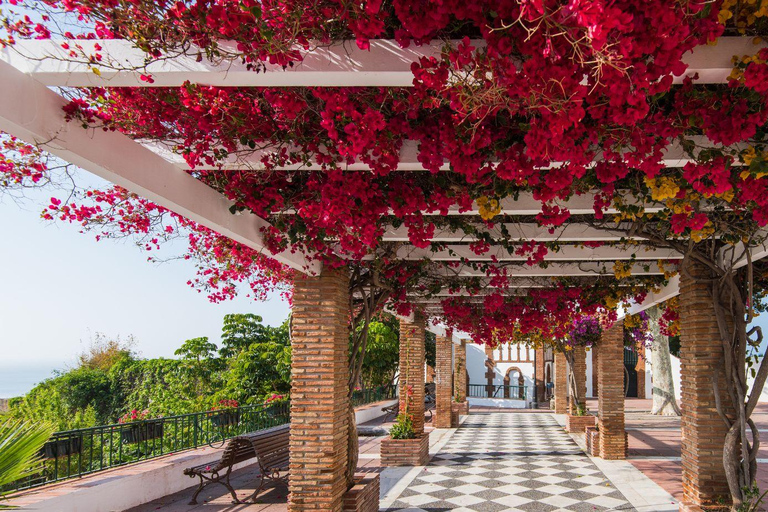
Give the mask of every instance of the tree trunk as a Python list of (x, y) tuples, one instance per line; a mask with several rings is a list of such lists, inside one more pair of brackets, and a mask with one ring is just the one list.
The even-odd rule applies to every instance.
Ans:
[(668, 337), (661, 334), (659, 321), (662, 316), (658, 306), (647, 311), (649, 319), (648, 323), (652, 338), (651, 358), (652, 374), (653, 378), (652, 387), (653, 404), (651, 414), (666, 416), (680, 416), (681, 412), (675, 398), (673, 377)]
[(359, 446), (358, 433), (356, 425), (355, 410), (350, 400), (348, 422), (348, 445), (347, 466), (345, 475), (348, 488), (352, 486), (359, 458)]

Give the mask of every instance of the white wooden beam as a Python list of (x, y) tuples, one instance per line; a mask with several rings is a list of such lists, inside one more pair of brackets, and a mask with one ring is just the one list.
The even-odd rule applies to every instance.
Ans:
[(641, 304), (634, 303), (624, 311), (625, 314), (634, 315), (651, 308), (668, 300), (680, 294), (679, 293), (680, 277), (677, 275), (672, 277), (666, 285), (657, 293), (652, 292), (647, 295), (645, 300)]
[[(75, 58), (69, 57), (69, 51), (61, 48), (63, 41), (37, 40), (19, 40), (14, 48), (0, 50), (0, 58), (47, 85), (85, 87), (94, 86), (113, 87), (158, 86), (169, 87), (180, 86), (186, 81), (208, 85), (235, 87), (325, 86), (364, 87), (411, 87), (413, 80), (410, 65), (421, 58), (439, 55), (444, 42), (436, 40), (430, 44), (403, 49), (394, 40), (371, 40), (369, 50), (360, 50), (353, 41), (318, 47), (305, 53), (303, 61), (284, 70), (279, 66), (266, 64), (266, 71), (256, 73), (237, 61), (216, 66), (205, 59), (197, 61), (198, 49), (192, 48), (183, 55), (164, 60), (150, 62), (144, 70), (146, 55), (127, 40), (106, 40), (92, 41), (74, 40), (66, 41), (72, 50), (79, 44), (84, 49)], [(702, 45), (683, 57), (688, 67), (683, 76), (673, 78), (675, 83), (681, 83), (684, 76), (700, 75), (697, 83), (726, 83), (732, 68), (731, 57), (755, 54), (765, 43), (754, 45), (750, 37), (721, 37), (716, 46)], [(99, 66), (100, 76), (94, 73), (88, 56), (100, 53), (108, 65)], [(138, 75), (150, 73), (155, 83), (143, 82)], [(481, 40), (471, 42), (476, 47), (486, 44)], [(93, 47), (97, 43), (103, 49), (97, 52)], [(222, 47), (233, 46), (224, 41)]]
[[(682, 255), (672, 249), (651, 249), (640, 246), (630, 246), (626, 248), (610, 246), (596, 248), (569, 246), (561, 246), (559, 251), (550, 251), (543, 260), (548, 261), (593, 261), (638, 260), (681, 259)], [(521, 261), (528, 261), (528, 256), (509, 253), (505, 248), (497, 246), (493, 247), (487, 252), (481, 255), (475, 254), (468, 245), (450, 245), (444, 249), (432, 252), (429, 248), (423, 249), (408, 245), (398, 249), (396, 258), (406, 260), (417, 260), (428, 259), (432, 261), (457, 261), (463, 259), (471, 261)], [(373, 259), (372, 255), (366, 259)]]
[(287, 251), (274, 256), (266, 250), (260, 229), (269, 225), (264, 219), (248, 213), (234, 215), (228, 210), (232, 203), (221, 194), (122, 134), (100, 130), (85, 130), (77, 123), (66, 122), (62, 108), (67, 101), (48, 88), (4, 62), (0, 62), (0, 130), (36, 145), (67, 162), (78, 166), (251, 248), (267, 255), (294, 269), (316, 273), (320, 271), (320, 262), (310, 261), (302, 254)]
[[(546, 242), (614, 242), (622, 240), (643, 240), (642, 238), (630, 236), (624, 231), (611, 231), (595, 228), (585, 224), (570, 223), (554, 229), (551, 234), (549, 228), (540, 226), (534, 223), (505, 223), (504, 226), (511, 240)], [(462, 231), (453, 231), (446, 229), (439, 229), (429, 241), (442, 243), (457, 242), (473, 242), (479, 238), (474, 235), (468, 235)], [(391, 227), (386, 230), (383, 236), (383, 242), (410, 242), (407, 226), (402, 225), (397, 228)], [(488, 228), (479, 223), (477, 229), (482, 232), (490, 234), (494, 239), (502, 238), (500, 227)]]
[[(503, 266), (508, 277), (563, 277), (610, 276), (614, 275), (613, 265), (603, 262), (566, 263), (562, 262), (552, 262), (545, 268), (537, 266), (519, 265), (507, 265)], [(484, 277), (488, 275), (482, 270), (475, 270), (465, 264), (456, 269), (445, 266), (438, 273), (445, 277), (455, 276), (460, 277)], [(648, 264), (634, 263), (631, 268), (631, 276), (645, 276), (662, 275), (656, 264)]]

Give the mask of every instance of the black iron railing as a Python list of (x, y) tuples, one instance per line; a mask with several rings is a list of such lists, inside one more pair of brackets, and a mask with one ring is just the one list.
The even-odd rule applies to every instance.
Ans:
[(530, 394), (528, 387), (524, 386), (503, 385), (469, 384), (469, 397), (478, 398), (495, 398), (506, 399), (523, 400), (528, 401)]
[[(220, 447), (231, 437), (288, 423), (290, 419), (290, 403), (280, 402), (170, 416), (127, 423), (101, 426), (54, 433), (41, 451), (41, 461), (39, 471), (0, 490), (4, 493), (22, 490), (93, 473), (120, 466), (206, 445)], [(352, 401), (355, 406), (396, 397), (394, 385), (379, 388), (354, 391)]]

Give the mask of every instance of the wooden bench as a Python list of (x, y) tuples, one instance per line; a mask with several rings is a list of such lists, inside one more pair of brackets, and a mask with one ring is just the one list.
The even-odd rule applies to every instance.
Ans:
[[(436, 407), (436, 388), (434, 383), (425, 384), (424, 408), (425, 410), (425, 422), (431, 422), (433, 418), (433, 411)], [(384, 421), (387, 421), (391, 417), (396, 418), (399, 413), (399, 402), (381, 409), (384, 413)]]
[(260, 471), (260, 479), (256, 491), (245, 500), (255, 499), (263, 487), (266, 480), (285, 481), (288, 475), (289, 435), (289, 424), (235, 437), (229, 440), (219, 460), (184, 469), (184, 474), (193, 478), (198, 477), (200, 482), (189, 504), (197, 504), (197, 498), (201, 491), (210, 484), (219, 483), (228, 489), (233, 499), (233, 503), (243, 503), (238, 498), (235, 491), (230, 482), (230, 477), (234, 465), (253, 458), (257, 459)]

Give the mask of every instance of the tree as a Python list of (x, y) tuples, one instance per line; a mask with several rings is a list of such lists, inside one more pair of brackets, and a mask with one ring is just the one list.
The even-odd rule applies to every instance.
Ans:
[(362, 386), (366, 388), (372, 388), (393, 384), (399, 363), (399, 324), (396, 318), (388, 314), (381, 314), (378, 320), (371, 321), (369, 328), (369, 340), (361, 372)]
[(653, 402), (651, 414), (666, 416), (681, 416), (675, 395), (669, 343), (669, 338), (661, 333), (660, 323), (661, 317), (661, 309), (657, 306), (647, 311), (649, 319), (648, 323), (652, 340), (651, 357), (651, 363), (653, 375), (653, 386), (652, 390)]
[(253, 343), (257, 343), (264, 342), (275, 334), (270, 327), (263, 325), (263, 320), (261, 316), (248, 313), (246, 314), (227, 314), (224, 318), (221, 337), (222, 342), (222, 346), (219, 351), (221, 357), (226, 358), (233, 357), (238, 353), (246, 349)]
[(208, 337), (199, 337), (186, 340), (181, 347), (174, 352), (175, 355), (180, 356), (184, 359), (190, 359), (195, 360), (199, 363), (204, 359), (210, 359), (214, 357), (218, 347), (213, 343), (209, 342)]

